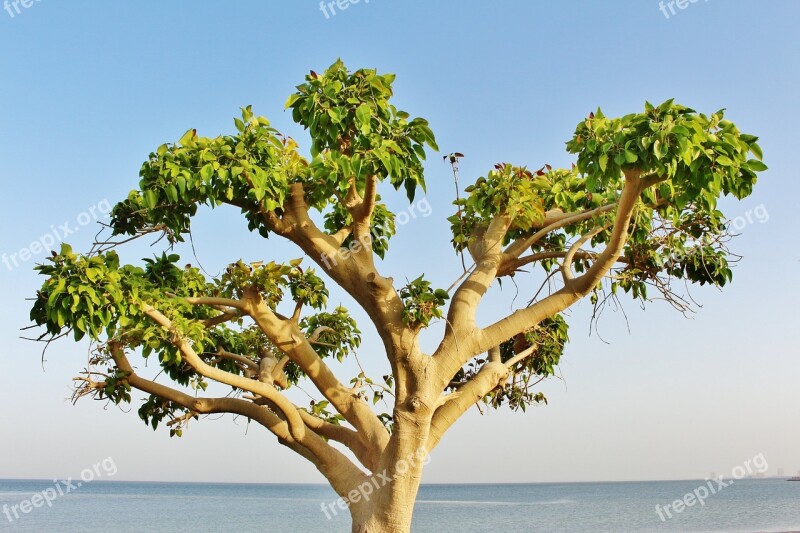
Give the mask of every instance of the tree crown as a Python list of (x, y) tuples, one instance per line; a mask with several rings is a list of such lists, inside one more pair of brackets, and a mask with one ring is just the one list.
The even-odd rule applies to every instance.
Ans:
[[(719, 111), (707, 116), (671, 101), (619, 118), (607, 118), (600, 109), (579, 122), (565, 148), (578, 159), (570, 169), (529, 168), (501, 162), (465, 190), (450, 221), (455, 251), (471, 255), (474, 264), (451, 294), (420, 277), (397, 289), (377, 271), (372, 254), (383, 257), (395, 232), (394, 215), (382, 201), (377, 188), (384, 182), (405, 192), (410, 202), (425, 185), (423, 164), (427, 149), (438, 149), (427, 120), (415, 118), (391, 105), (393, 76), (366, 69), (350, 72), (339, 60), (322, 74), (311, 72), (284, 105), (311, 136), (310, 159), (300, 153), (298, 143), (272, 128), (269, 121), (245, 107), (234, 121), (236, 133), (209, 138), (189, 129), (176, 143), (161, 144), (141, 166), (139, 187), (113, 208), (110, 231), (118, 241), (100, 243), (91, 254), (75, 254), (67, 244), (36, 270), (46, 278), (31, 309), (31, 319), (46, 330), (42, 338), (52, 339), (72, 332), (77, 342), (86, 336), (99, 347), (91, 364), (103, 371), (87, 370), (75, 395), (91, 394), (118, 403), (131, 401), (131, 385), (150, 393), (138, 414), (154, 427), (167, 417), (176, 436), (187, 419), (209, 410), (239, 413), (262, 422), (281, 438), (321, 461), (331, 453), (315, 436), (344, 442), (368, 468), (372, 451), (385, 449), (393, 415), (375, 415), (364, 401), (363, 386), (371, 388), (374, 402), (389, 394), (396, 396), (395, 411), (421, 394), (420, 370), (435, 364), (432, 420), (443, 409), (441, 428), (452, 424), (450, 409), (465, 410), (466, 390), (495, 408), (505, 404), (515, 409), (546, 400), (534, 385), (554, 373), (568, 340), (568, 326), (560, 312), (587, 294), (599, 308), (621, 290), (643, 301), (653, 289), (682, 311), (688, 304), (669, 285), (674, 278), (723, 287), (732, 278), (728, 225), (717, 203), (721, 196), (748, 197), (764, 165), (757, 137), (743, 133)], [(163, 233), (172, 245), (183, 240), (200, 205), (240, 208), (250, 228), (265, 237), (276, 234), (293, 242), (321, 269), (320, 273), (301, 262), (232, 262), (221, 276), (211, 279), (170, 252), (144, 261), (142, 265), (122, 265), (113, 247), (132, 238)], [(393, 371), (378, 381), (359, 374), (345, 387), (326, 366), (349, 355), (361, 344), (361, 332), (345, 307), (329, 308), (325, 278), (334, 280), (364, 308), (381, 336)], [(519, 275), (531, 264), (540, 264), (548, 282), (561, 279), (546, 295), (535, 294), (527, 306), (483, 329), (474, 324), (478, 303), (495, 280)], [(240, 403), (191, 401), (180, 391), (139, 377), (126, 357), (132, 351), (156, 358), (170, 380), (202, 394), (210, 380), (232, 386)], [(422, 354), (415, 339), (419, 331), (440, 318), (448, 321), (444, 338), (434, 354)], [(307, 378), (325, 397), (304, 408), (290, 405), (281, 393)], [(332, 264), (324, 258), (358, 242), (350, 261)], [(348, 423), (359, 437), (346, 437), (329, 427)], [(320, 213), (324, 224), (319, 228), (308, 213)], [(454, 166), (462, 154), (450, 154)]]

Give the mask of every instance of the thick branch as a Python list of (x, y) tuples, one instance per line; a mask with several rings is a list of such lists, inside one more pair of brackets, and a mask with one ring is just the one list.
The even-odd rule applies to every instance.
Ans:
[(306, 427), (293, 404), (277, 391), (274, 386), (238, 375), (210, 366), (199, 357), (191, 346), (174, 327), (171, 321), (160, 312), (148, 304), (144, 304), (142, 308), (144, 313), (155, 322), (172, 333), (172, 343), (179, 349), (184, 360), (196, 371), (203, 376), (227, 385), (260, 395), (274, 403), (283, 413), (287, 420), (292, 436), (301, 443), (306, 435)]
[(357, 226), (360, 224), (367, 223), (367, 231), (369, 231), (369, 226), (376, 202), (377, 192), (377, 185), (378, 181), (377, 176), (372, 175), (367, 177), (365, 185), (365, 190), (363, 198), (358, 206), (354, 210), (354, 220)]
[(569, 282), (570, 280), (574, 279), (574, 274), (572, 271), (572, 264), (576, 254), (580, 251), (583, 245), (597, 235), (608, 228), (610, 224), (599, 226), (588, 233), (580, 237), (569, 249), (565, 255), (561, 266), (561, 270), (565, 283)]
[(434, 411), (427, 446), (428, 451), (432, 450), (439, 442), (444, 434), (467, 410), (499, 385), (507, 377), (509, 370), (502, 362), (488, 362), (481, 368), (479, 372), (457, 390), (444, 398), (442, 404)]
[(248, 299), (247, 312), (270, 340), (278, 348), (300, 367), (323, 395), (342, 416), (362, 434), (365, 441), (372, 449), (379, 453), (384, 449), (388, 440), (388, 432), (369, 406), (350, 389), (341, 383), (316, 352), (294, 322), (279, 319), (262, 300)]
[(449, 340), (473, 329), (475, 322), (475, 314), (480, 301), (494, 281), (502, 256), (502, 242), (508, 230), (511, 220), (506, 216), (498, 216), (492, 220), (484, 233), (477, 238), (473, 247), (476, 263), (472, 272), (462, 283), (454, 294), (447, 314), (448, 330), (442, 344), (447, 344)]
[(565, 310), (590, 292), (619, 259), (627, 239), (630, 221), (642, 188), (638, 173), (631, 171), (626, 177), (626, 183), (621, 195), (609, 242), (587, 271), (579, 277), (569, 280), (563, 288), (529, 307), (517, 311), (505, 318), (483, 329), (475, 329), (462, 342), (458, 350), (450, 346), (436, 355), (440, 369), (437, 376), (443, 389), (457, 371), (471, 358), (496, 346), (547, 318)]
[(521, 238), (517, 240), (506, 248), (504, 252), (504, 259), (508, 261), (512, 260), (518, 257), (526, 250), (550, 233), (561, 228), (593, 218), (604, 213), (612, 211), (617, 207), (617, 203), (611, 203), (588, 211), (565, 214), (557, 218), (551, 223), (529, 237)]
[(330, 423), (323, 420), (302, 409), (299, 411), (306, 425), (321, 437), (341, 443), (351, 450), (358, 460), (368, 469), (373, 472), (375, 471), (378, 463), (378, 456), (368, 447), (364, 443), (356, 431), (343, 426)]
[(291, 433), (288, 423), (269, 410), (247, 401), (235, 398), (197, 398), (175, 389), (141, 377), (135, 372), (119, 344), (111, 343), (109, 348), (117, 368), (127, 374), (126, 380), (131, 387), (175, 403), (193, 412), (200, 414), (229, 413), (244, 416), (259, 423), (277, 436), (280, 443), (293, 450), (314, 464), (339, 494), (345, 494), (354, 486), (354, 481), (361, 477), (360, 471), (339, 452), (328, 444), (318, 435), (312, 432), (307, 432), (303, 442), (298, 441)]
[(396, 370), (398, 354), (410, 351), (403, 348), (403, 332), (396, 326), (402, 322), (403, 304), (393, 286), (391, 279), (381, 276), (375, 267), (371, 247), (371, 236), (368, 229), (362, 240), (354, 239), (350, 249), (339, 248), (347, 232), (340, 232), (332, 236), (320, 230), (309, 216), (302, 184), (295, 182), (292, 186), (290, 199), (287, 203), (280, 230), (275, 232), (296, 244), (363, 308), (374, 324), (383, 342), (392, 368)]
[(582, 296), (591, 291), (616, 263), (623, 252), (628, 236), (628, 229), (640, 195), (646, 183), (639, 179), (640, 171), (636, 170), (631, 170), (626, 173), (626, 182), (622, 192), (616, 217), (608, 244), (593, 264), (583, 275), (570, 281), (565, 288), (574, 291)]

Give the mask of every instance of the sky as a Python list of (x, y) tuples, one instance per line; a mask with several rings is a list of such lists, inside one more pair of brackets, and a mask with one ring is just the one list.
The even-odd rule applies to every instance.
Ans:
[[(323, 482), (312, 466), (282, 446), (263, 428), (226, 417), (194, 421), (181, 440), (147, 429), (135, 412), (86, 399), (71, 405), (71, 379), (86, 366), (87, 345), (64, 341), (51, 345), (42, 361), (42, 345), (21, 339), (32, 297), (41, 282), (31, 268), (47, 254), (34, 243), (65, 239), (78, 250), (87, 250), (107, 209), (138, 185), (138, 167), (160, 143), (176, 141), (189, 127), (210, 136), (234, 131), (232, 118), (247, 104), (307, 148), (307, 138), (282, 109), (287, 97), (311, 69), (322, 71), (339, 57), (352, 69), (366, 67), (396, 74), (394, 105), (429, 120), (443, 153), (462, 151), (461, 186), (486, 173), (498, 160), (532, 166), (568, 166), (573, 160), (563, 147), (579, 121), (599, 105), (608, 116), (620, 116), (670, 98), (708, 114), (721, 108), (745, 132), (758, 135), (770, 170), (763, 174), (752, 196), (740, 202), (725, 199), (721, 206), (741, 235), (731, 245), (743, 257), (725, 290), (696, 288), (691, 295), (703, 306), (688, 319), (663, 303), (625, 302), (624, 311), (603, 314), (597, 331), (590, 330), (591, 307), (586, 301), (569, 312), (571, 340), (560, 367), (561, 378), (542, 385), (550, 403), (524, 413), (471, 411), (449, 431), (427, 465), (423, 482), (533, 482), (704, 478), (712, 472), (724, 474), (762, 453), (771, 473), (800, 471), (800, 350), (797, 339), (800, 254), (793, 248), (800, 186), (796, 162), (800, 53), (797, 28), (800, 2), (690, 1), (684, 9), (650, 0), (592, 2), (364, 0), (322, 10), (318, 1), (266, 2), (155, 1), (107, 2), (39, 0), (0, 11), (0, 170), (4, 203), (0, 215), (0, 339), (0, 479), (69, 477), (110, 456), (115, 460), (118, 480), (261, 482)], [(448, 287), (460, 273), (460, 262), (448, 243), (454, 186), (449, 167), (435, 154), (426, 163), (427, 203), (401, 227), (381, 268), (398, 282), (425, 274), (436, 286)], [(214, 273), (235, 260), (291, 259), (300, 253), (284, 242), (250, 235), (236, 210), (201, 211), (193, 226), (196, 255), (184, 247), (176, 251)], [(520, 303), (537, 286), (536, 279), (518, 286), (494, 287), (478, 317), (487, 324)], [(387, 369), (367, 317), (354, 311), (366, 335), (358, 356), (367, 369), (379, 375)], [(129, 262), (161, 252), (162, 244), (138, 243), (122, 253)], [(409, 208), (388, 188), (383, 194), (397, 211)], [(423, 338), (424, 348), (433, 348), (440, 323)], [(345, 294), (333, 289), (331, 301), (354, 307)], [(355, 367), (351, 360), (339, 375), (347, 381)]]

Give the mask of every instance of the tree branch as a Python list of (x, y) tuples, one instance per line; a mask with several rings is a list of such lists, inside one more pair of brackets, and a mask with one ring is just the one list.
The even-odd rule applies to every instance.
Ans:
[(506, 367), (510, 370), (516, 365), (520, 362), (527, 358), (536, 353), (539, 348), (539, 344), (533, 344), (527, 348), (504, 363)]
[(306, 434), (306, 427), (293, 405), (271, 385), (262, 382), (249, 379), (243, 376), (237, 375), (209, 365), (199, 357), (191, 346), (180, 334), (175, 328), (170, 320), (159, 311), (148, 304), (143, 304), (142, 309), (145, 315), (164, 328), (172, 334), (172, 344), (178, 348), (185, 361), (196, 371), (205, 377), (264, 397), (273, 402), (283, 413), (287, 420), (291, 434), (297, 441), (302, 442)]
[(217, 356), (228, 359), (234, 361), (247, 368), (253, 371), (257, 374), (259, 370), (259, 366), (257, 362), (244, 356), (232, 353), (223, 349), (219, 347), (216, 353)]
[[(567, 252), (562, 250), (558, 251), (554, 250), (550, 251), (540, 252), (528, 255), (503, 264), (503, 271), (499, 271), (497, 277), (505, 276), (517, 271), (522, 267), (532, 263), (548, 259), (555, 259), (564, 258)], [(574, 253), (574, 259), (591, 260), (595, 260), (599, 254), (589, 251), (579, 250)], [(620, 258), (617, 262), (628, 263), (624, 258)]]
[(248, 306), (246, 311), (275, 346), (279, 348), (286, 356), (298, 365), (335, 409), (360, 433), (371, 448), (379, 452), (384, 449), (389, 437), (388, 432), (369, 406), (350, 389), (342, 384), (315, 351), (296, 323), (278, 318), (259, 297), (247, 298)]
[(437, 374), (437, 385), (441, 385), (442, 390), (460, 368), (473, 357), (496, 346), (549, 317), (553, 316), (569, 307), (590, 292), (619, 259), (627, 239), (630, 221), (636, 206), (642, 187), (637, 170), (633, 170), (626, 174), (626, 182), (622, 191), (609, 241), (605, 249), (598, 256), (590, 268), (579, 277), (569, 280), (563, 288), (527, 308), (521, 309), (483, 329), (476, 328), (461, 337), (461, 346), (457, 348), (451, 345), (435, 355), (440, 370)]
[(378, 464), (378, 456), (368, 447), (364, 443), (357, 432), (349, 428), (327, 422), (300, 408), (300, 414), (307, 426), (320, 436), (340, 443), (350, 449), (363, 466), (374, 473)]
[(575, 256), (585, 243), (591, 240), (595, 236), (607, 229), (610, 225), (610, 223), (605, 225), (599, 226), (588, 233), (580, 237), (569, 249), (565, 255), (560, 268), (565, 284), (574, 278), (574, 274), (572, 271), (572, 264)]
[(226, 311), (217, 316), (204, 320), (203, 321), (203, 325), (208, 329), (212, 328), (218, 325), (234, 320), (241, 317), (241, 313), (237, 311), (238, 312), (232, 312)]
[(202, 305), (214, 307), (220, 307), (218, 306), (228, 307), (244, 311), (244, 303), (240, 300), (216, 297), (185, 297), (184, 300), (192, 305)]
[[(417, 357), (408, 346), (414, 340), (400, 332), (395, 325), (402, 322), (403, 303), (393, 286), (393, 279), (381, 276), (375, 267), (370, 243), (354, 239), (354, 247), (348, 250), (339, 248), (347, 234), (341, 231), (332, 236), (320, 230), (309, 216), (302, 183), (294, 183), (279, 227), (270, 223), (275, 232), (294, 243), (361, 306), (374, 324), (386, 350), (393, 372), (398, 372), (398, 353), (412, 353), (412, 358)], [(366, 250), (358, 250), (358, 246)]]
[(329, 445), (318, 435), (312, 431), (306, 432), (303, 441), (297, 440), (290, 430), (289, 424), (274, 413), (253, 403), (240, 399), (227, 397), (221, 398), (197, 398), (175, 389), (141, 377), (134, 371), (119, 343), (109, 343), (109, 350), (118, 369), (126, 373), (126, 380), (131, 387), (175, 403), (193, 412), (200, 414), (229, 413), (244, 416), (259, 423), (275, 435), (281, 443), (313, 463), (339, 494), (346, 494), (363, 475), (345, 456)]
[(518, 239), (513, 243), (508, 246), (504, 252), (504, 259), (507, 261), (517, 258), (526, 250), (550, 233), (569, 225), (578, 223), (587, 220), (604, 213), (612, 211), (617, 207), (617, 203), (612, 203), (590, 210), (582, 212), (564, 214), (558, 217), (551, 223), (529, 237)]
[(427, 451), (433, 450), (448, 429), (472, 406), (494, 389), (507, 377), (509, 370), (502, 362), (488, 362), (468, 381), (456, 391), (444, 397), (442, 402), (435, 410), (432, 418), (430, 432), (427, 443)]
[(664, 175), (660, 175), (653, 173), (641, 178), (641, 186), (643, 190), (652, 186), (668, 180), (670, 176)]
[(461, 284), (452, 297), (447, 316), (448, 330), (442, 343), (447, 345), (451, 339), (464, 333), (474, 328), (476, 310), (480, 301), (496, 278), (496, 273), (502, 258), (502, 242), (512, 221), (506, 216), (497, 216), (491, 222), (483, 234), (479, 236), (472, 248), (476, 263), (474, 268), (470, 274)]

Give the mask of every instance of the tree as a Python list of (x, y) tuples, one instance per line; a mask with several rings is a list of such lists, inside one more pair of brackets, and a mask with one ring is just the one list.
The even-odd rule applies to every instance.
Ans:
[[(321, 75), (312, 71), (285, 104), (295, 120), (311, 134), (310, 160), (299, 153), (296, 141), (283, 136), (247, 106), (235, 120), (236, 134), (207, 138), (190, 129), (177, 143), (160, 145), (141, 166), (139, 187), (114, 207), (109, 228), (114, 237), (99, 243), (89, 254), (77, 255), (66, 245), (36, 270), (46, 278), (31, 311), (32, 322), (47, 329), (39, 339), (48, 341), (72, 333), (77, 342), (87, 335), (94, 349), (91, 364), (78, 379), (75, 397), (91, 396), (118, 404), (132, 402), (132, 389), (148, 394), (138, 415), (155, 429), (165, 419), (172, 435), (180, 436), (188, 420), (210, 413), (233, 413), (265, 426), (285, 446), (312, 462), (349, 506), (354, 531), (407, 532), (425, 458), (455, 421), (477, 402), (520, 409), (546, 400), (535, 384), (553, 374), (569, 337), (562, 312), (587, 295), (598, 309), (625, 293), (644, 302), (654, 293), (682, 310), (688, 303), (670, 288), (672, 279), (723, 287), (731, 278), (728, 226), (716, 203), (723, 194), (740, 199), (750, 194), (758, 172), (766, 169), (756, 137), (742, 133), (718, 111), (708, 116), (668, 100), (657, 107), (647, 103), (644, 112), (611, 119), (598, 110), (580, 122), (566, 147), (578, 159), (571, 169), (529, 169), (501, 162), (464, 191), (450, 220), (455, 251), (469, 254), (473, 262), (452, 291), (434, 288), (421, 276), (401, 287), (380, 273), (375, 257), (384, 257), (395, 230), (394, 217), (377, 192), (386, 182), (412, 199), (424, 188), (423, 160), (436, 143), (428, 123), (390, 105), (394, 76), (364, 69), (350, 72), (339, 60)], [(291, 240), (319, 270), (302, 265), (301, 258), (284, 264), (234, 262), (214, 280), (167, 252), (138, 266), (122, 265), (114, 247), (144, 235), (164, 236), (170, 245), (184, 240), (199, 205), (238, 207), (252, 232)], [(334, 281), (366, 312), (380, 337), (391, 372), (380, 381), (361, 374), (346, 384), (330, 369), (360, 346), (360, 331), (345, 307), (329, 308), (324, 278)], [(491, 286), (537, 265), (546, 281), (528, 304), (488, 325), (478, 325), (475, 313)], [(447, 322), (435, 352), (422, 353), (418, 335), (439, 319)], [(295, 405), (285, 393), (302, 382), (314, 386), (322, 397), (308, 406)], [(163, 378), (143, 377), (129, 358), (135, 354), (158, 361)], [(392, 415), (376, 413), (365, 390), (371, 387), (375, 399), (393, 396)], [(214, 398), (205, 392), (210, 381), (231, 387), (233, 393)], [(456, 169), (461, 153), (444, 156)]]

